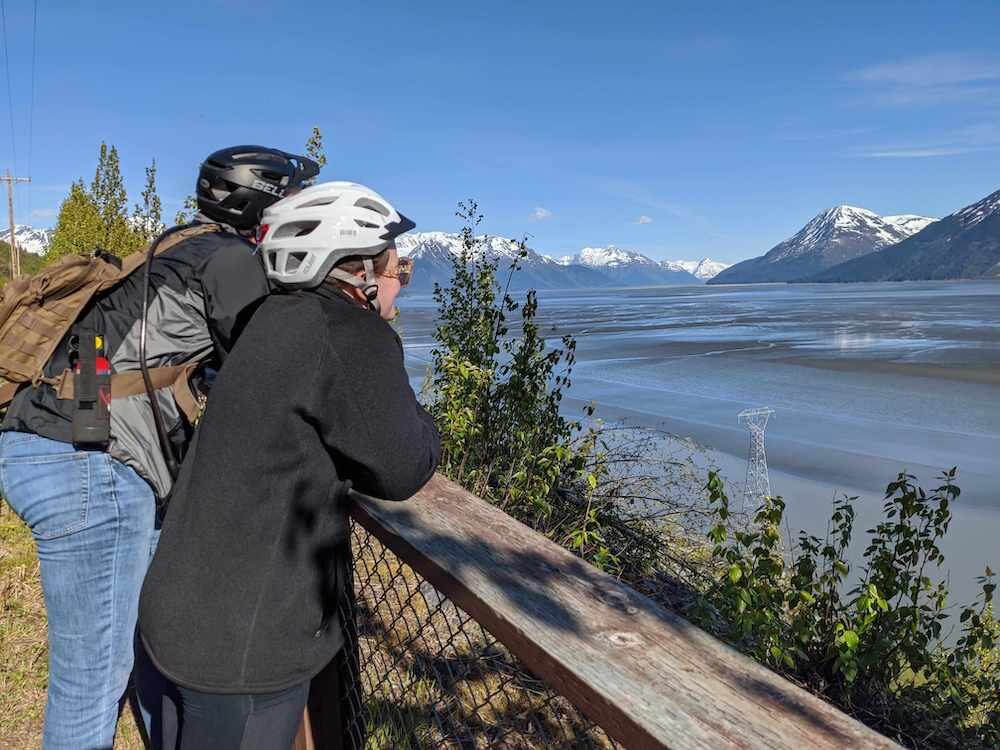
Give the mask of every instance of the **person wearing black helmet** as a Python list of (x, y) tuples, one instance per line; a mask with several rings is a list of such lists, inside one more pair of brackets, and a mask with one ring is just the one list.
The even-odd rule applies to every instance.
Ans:
[[(177, 230), (174, 244), (152, 259), (147, 274), (136, 272), (91, 301), (44, 367), (47, 378), (79, 367), (83, 340), (98, 374), (139, 372), (141, 349), (150, 368), (177, 374), (172, 380), (155, 382), (150, 395), (113, 396), (104, 439), (82, 446), (73, 421), (83, 415), (76, 402), (46, 383), (20, 388), (0, 426), (0, 492), (33, 532), (37, 547), (49, 626), (49, 680), (43, 743), (45, 749), (111, 748), (120, 704), (133, 666), (133, 644), (140, 587), (158, 539), (158, 515), (172, 488), (171, 465), (179, 461), (192, 434), (197, 402), (204, 394), (202, 370), (221, 367), (252, 308), (270, 289), (252, 240), (264, 208), (304, 187), (319, 173), (318, 165), (308, 158), (261, 146), (238, 146), (214, 152), (202, 163), (197, 182), (198, 213), (193, 223)], [(161, 442), (154, 421), (154, 410), (160, 415), (168, 440)]]

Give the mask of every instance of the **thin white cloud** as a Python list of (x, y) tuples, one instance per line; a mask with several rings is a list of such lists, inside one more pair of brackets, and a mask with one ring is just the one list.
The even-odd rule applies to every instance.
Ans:
[(942, 131), (932, 138), (893, 143), (884, 142), (861, 147), (854, 150), (851, 155), (855, 157), (868, 158), (928, 158), (953, 156), (979, 152), (991, 152), (1000, 149), (1000, 126), (993, 122), (981, 122), (954, 129)]
[(546, 208), (540, 207), (536, 207), (531, 215), (531, 219), (535, 221), (540, 221), (548, 219), (552, 217), (552, 212)]
[(31, 211), (31, 218), (37, 218), (48, 219), (57, 217), (59, 212), (59, 208), (38, 208)]
[(867, 101), (884, 106), (917, 106), (966, 101), (983, 102), (1000, 101), (1000, 58), (957, 54), (932, 54), (871, 65), (849, 72), (845, 79), (863, 87)]
[(937, 157), (958, 155), (972, 153), (980, 149), (958, 147), (952, 148), (925, 148), (903, 149), (893, 149), (878, 151), (872, 151), (864, 154), (864, 158), (920, 158)]
[(953, 54), (934, 54), (868, 66), (853, 73), (851, 77), (865, 82), (904, 86), (914, 86), (923, 87), (1000, 80), (1000, 60)]
[(806, 132), (790, 126), (787, 130), (778, 129), (776, 133), (776, 139), (780, 141), (793, 142), (802, 142), (825, 141), (846, 138), (851, 138), (872, 133), (877, 129), (871, 127), (839, 128)]
[(638, 217), (635, 223), (642, 225), (645, 224), (650, 224), (654, 221), (652, 218), (646, 215), (642, 215)]
[(971, 85), (955, 84), (928, 86), (905, 86), (890, 87), (873, 92), (868, 98), (876, 104), (892, 106), (906, 106), (937, 105), (950, 103), (971, 102), (977, 104), (1000, 102), (1000, 83), (991, 85)]

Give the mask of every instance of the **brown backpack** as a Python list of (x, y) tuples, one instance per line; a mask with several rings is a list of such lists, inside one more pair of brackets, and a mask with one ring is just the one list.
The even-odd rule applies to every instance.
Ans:
[[(121, 267), (99, 255), (66, 257), (49, 266), (34, 276), (10, 281), (0, 292), (0, 407), (7, 406), (21, 387), (27, 384), (38, 387), (42, 382), (53, 386), (59, 399), (73, 399), (73, 378), (68, 370), (55, 377), (45, 377), (44, 369), (59, 343), (95, 296), (117, 285), (142, 265), (146, 259), (146, 252), (136, 252), (123, 260)], [(187, 384), (187, 377), (197, 364), (148, 369), (155, 389), (172, 386), (179, 407), (192, 419), (197, 409)], [(145, 388), (140, 372), (114, 373), (111, 378), (112, 399), (143, 393)], [(155, 250), (157, 256), (187, 238), (221, 230), (217, 224), (199, 224), (175, 230), (161, 240)]]

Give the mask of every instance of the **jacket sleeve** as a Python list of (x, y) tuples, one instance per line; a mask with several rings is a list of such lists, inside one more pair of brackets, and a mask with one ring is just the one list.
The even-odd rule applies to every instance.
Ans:
[(403, 500), (415, 494), (433, 475), (439, 460), (440, 439), (431, 417), (417, 401), (408, 381), (399, 340), (386, 323), (373, 319), (370, 325), (362, 326), (364, 335), (337, 342), (328, 342), (323, 372), (319, 377), (312, 417), (322, 440), (332, 457), (341, 479), (350, 480), (357, 491), (386, 500)]
[(204, 262), (201, 269), (200, 277), (205, 299), (205, 312), (208, 326), (220, 363), (226, 358), (244, 324), (257, 305), (269, 292), (268, 282), (260, 259), (249, 244), (234, 237), (226, 237)]

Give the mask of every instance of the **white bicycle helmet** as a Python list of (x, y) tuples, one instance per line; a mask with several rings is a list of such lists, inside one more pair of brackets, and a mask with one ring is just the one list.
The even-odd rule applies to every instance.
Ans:
[[(313, 185), (264, 209), (258, 240), (268, 278), (282, 287), (296, 289), (316, 287), (330, 276), (361, 289), (371, 305), (377, 309), (375, 276), (373, 258), (391, 246), (396, 237), (414, 228), (414, 222), (399, 213), (385, 198), (366, 186), (351, 182), (336, 181)], [(343, 260), (360, 256), (364, 260), (365, 280), (335, 267)]]

